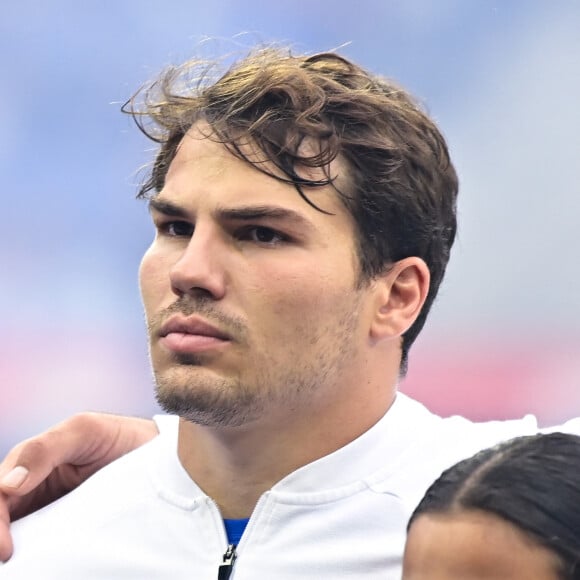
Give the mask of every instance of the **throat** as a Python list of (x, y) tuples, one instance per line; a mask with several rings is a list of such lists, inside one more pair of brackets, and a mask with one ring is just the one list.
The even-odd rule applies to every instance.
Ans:
[(291, 471), (279, 458), (284, 456), (277, 445), (263, 445), (263, 436), (258, 437), (258, 441), (253, 440), (257, 435), (244, 428), (229, 428), (225, 434), (223, 429), (207, 428), (181, 419), (179, 430), (178, 453), (180, 461), (191, 478), (218, 506), (223, 518), (237, 520), (249, 518), (262, 494), (267, 491)]

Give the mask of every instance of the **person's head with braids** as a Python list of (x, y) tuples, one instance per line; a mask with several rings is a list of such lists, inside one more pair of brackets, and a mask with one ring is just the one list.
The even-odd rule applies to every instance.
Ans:
[(561, 433), (552, 433), (520, 437), (480, 452), (448, 469), (432, 484), (410, 518), (404, 560), (403, 580), (516, 580), (580, 580), (580, 437)]

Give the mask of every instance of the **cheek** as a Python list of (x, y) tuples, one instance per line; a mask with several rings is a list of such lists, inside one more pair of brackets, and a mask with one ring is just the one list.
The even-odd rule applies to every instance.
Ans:
[(290, 311), (295, 315), (302, 310), (315, 310), (323, 305), (325, 292), (324, 288), (329, 287), (324, 277), (319, 272), (307, 270), (303, 268), (295, 272), (284, 272), (280, 275), (271, 272), (261, 274), (260, 279), (256, 284), (256, 292), (268, 297), (268, 301), (275, 312), (281, 314), (286, 311)]
[(170, 289), (169, 272), (169, 265), (167, 260), (150, 248), (145, 254), (141, 262), (139, 269), (139, 283), (142, 299), (146, 310), (154, 306), (163, 299)]
[(273, 274), (261, 278), (252, 291), (257, 307), (255, 311), (275, 333), (277, 337), (289, 336), (303, 332), (311, 334), (313, 326), (321, 332), (349, 307), (353, 289), (346, 286), (331, 275), (321, 275), (320, 271), (302, 269), (290, 276), (287, 272), (279, 277)]

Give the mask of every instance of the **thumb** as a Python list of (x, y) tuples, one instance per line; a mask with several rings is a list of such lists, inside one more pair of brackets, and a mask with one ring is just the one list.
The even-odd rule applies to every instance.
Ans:
[(45, 433), (42, 439), (35, 437), (27, 440), (14, 447), (7, 455), (0, 465), (0, 491), (7, 495), (14, 495), (19, 496), (27, 494), (34, 489), (47, 478), (57, 464), (58, 466), (62, 461), (59, 451), (60, 447), (55, 439), (58, 435)]

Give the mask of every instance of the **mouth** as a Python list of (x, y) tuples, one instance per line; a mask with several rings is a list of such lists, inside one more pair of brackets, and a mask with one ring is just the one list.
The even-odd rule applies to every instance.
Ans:
[(232, 336), (197, 316), (173, 316), (163, 323), (159, 331), (159, 339), (161, 344), (166, 348), (174, 353), (193, 354), (221, 347), (232, 342)]

